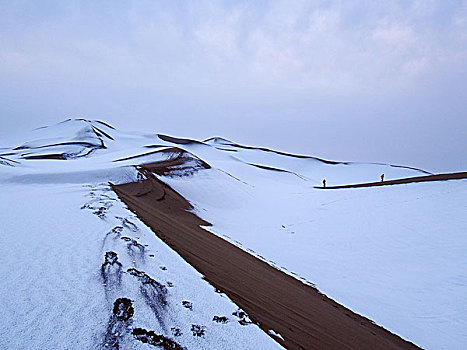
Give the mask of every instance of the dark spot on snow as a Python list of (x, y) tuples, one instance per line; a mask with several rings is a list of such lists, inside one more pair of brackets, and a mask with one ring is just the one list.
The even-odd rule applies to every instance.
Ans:
[(173, 327), (171, 329), (173, 336), (177, 337), (183, 335), (183, 334), (179, 328)]
[(101, 206), (92, 213), (96, 215), (99, 217), (99, 218), (104, 219), (106, 215), (108, 208), (104, 206)]
[(240, 309), (238, 309), (231, 314), (235, 316), (239, 319), (238, 321), (240, 325), (244, 326), (253, 323), (250, 319), (246, 312), (245, 312)]
[(166, 269), (168, 268), (164, 266), (160, 266), (160, 269), (164, 271), (168, 270)]
[(205, 335), (205, 326), (197, 325), (193, 324), (191, 327), (191, 331), (194, 337), (195, 336), (200, 337), (204, 337)]
[(148, 331), (142, 328), (135, 328), (132, 332), (134, 338), (144, 343), (155, 346), (161, 347), (165, 350), (178, 350), (185, 349), (181, 345), (171, 339), (166, 337), (163, 335), (156, 334), (154, 331)]
[(109, 251), (105, 253), (105, 263), (103, 264), (113, 264), (117, 262), (118, 260), (118, 256), (115, 252), (111, 251)]
[(182, 305), (186, 308), (190, 310), (192, 310), (192, 306), (193, 307), (191, 302), (184, 300), (183, 302), (182, 300)]
[(133, 317), (134, 313), (134, 308), (133, 308), (131, 300), (127, 298), (119, 298), (114, 302), (113, 313), (118, 320), (123, 321), (127, 321), (131, 319)]
[(168, 281), (166, 283), (167, 287), (174, 287), (174, 284), (172, 282)]
[(240, 325), (245, 326), (251, 324), (252, 322), (245, 319), (241, 319), (238, 321)]
[(228, 318), (224, 316), (214, 316), (213, 319), (214, 322), (225, 324), (229, 322)]

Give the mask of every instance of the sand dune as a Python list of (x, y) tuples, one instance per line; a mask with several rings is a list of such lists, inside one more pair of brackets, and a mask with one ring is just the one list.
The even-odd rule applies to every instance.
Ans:
[[(188, 268), (187, 262), (203, 274), (210, 285), (194, 276), (215, 298), (200, 297), (203, 313), (203, 322), (185, 315), (174, 320), (186, 326), (183, 341), (195, 348), (223, 348), (203, 345), (228, 343), (228, 350), (243, 336), (241, 344), (256, 344), (263, 338), (262, 349), (270, 349), (279, 343), (290, 349), (317, 348), (387, 349), (416, 347), (401, 337), (427, 348), (462, 349), (465, 339), (466, 317), (458, 311), (464, 309), (465, 281), (463, 249), (466, 245), (464, 211), (465, 181), (440, 181), (466, 178), (467, 173), (432, 174), (420, 169), (386, 164), (327, 161), (316, 157), (296, 155), (260, 147), (243, 146), (221, 138), (198, 141), (155, 134), (119, 131), (101, 121), (69, 120), (56, 125), (35, 130), (9, 147), (0, 149), (0, 179), (12, 196), (4, 196), (4, 211), (10, 210), (10, 238), (25, 237), (36, 246), (35, 232), (56, 233), (58, 238), (69, 231), (66, 220), (48, 230), (27, 225), (16, 233), (15, 223), (23, 220), (21, 200), (12, 200), (14, 191), (46, 194), (45, 189), (52, 191), (45, 201), (52, 203), (55, 191), (63, 192), (63, 198), (72, 199), (77, 185), (91, 197), (91, 201), (68, 208), (70, 217), (80, 217), (79, 208), (89, 211), (105, 224), (105, 238), (121, 226), (129, 231), (119, 239), (115, 239), (106, 251), (116, 251), (125, 265), (134, 267), (143, 261), (132, 259), (127, 244), (141, 238), (133, 223), (134, 215), (123, 208), (111, 216), (109, 211), (122, 203), (107, 194), (109, 181), (124, 185), (114, 186), (114, 190), (141, 219), (180, 256), (173, 254)], [(153, 258), (166, 265), (165, 258), (150, 253), (144, 272), (165, 279)], [(19, 323), (28, 324), (30, 315), (26, 314), (7, 318), (7, 334), (12, 340)], [(320, 191), (312, 187), (324, 178), (328, 181), (329, 189), (385, 186), (374, 190)], [(77, 327), (68, 325), (62, 313), (36, 319), (37, 326), (52, 319), (74, 334)], [(208, 335), (202, 345), (191, 343), (192, 325), (208, 328)], [(33, 214), (47, 228), (51, 211), (36, 202)], [(62, 341), (62, 335), (53, 336), (37, 327), (35, 337), (41, 341)], [(227, 300), (223, 294), (217, 295), (217, 291), (226, 293), (231, 300), (222, 313), (214, 308), (219, 300)], [(7, 246), (4, 254), (15, 267), (18, 255)], [(87, 278), (81, 278), (63, 288), (71, 293), (77, 290), (76, 284)], [(191, 281), (182, 289), (192, 288), (197, 296), (201, 287)], [(179, 284), (188, 280), (189, 273), (177, 273)], [(412, 182), (427, 182), (423, 185), (387, 187)], [(389, 332), (355, 313), (364, 315), (385, 327)], [(37, 285), (32, 277), (22, 273), (24, 281)], [(148, 228), (144, 227), (153, 243), (159, 241)], [(382, 173), (392, 180), (373, 182)], [(43, 295), (48, 288), (40, 285), (36, 295)], [(72, 237), (79, 241), (83, 232), (73, 232)], [(210, 330), (219, 323), (231, 328)], [(251, 323), (247, 314), (263, 329), (264, 333)], [(99, 294), (76, 293), (93, 299)], [(103, 192), (96, 204), (96, 188)], [(4, 277), (16, 278), (6, 268)], [(174, 305), (186, 309), (179, 299)], [(55, 271), (55, 258), (48, 268)], [(49, 301), (43, 301), (44, 308), (50, 309)], [(93, 231), (92, 240), (101, 237)], [(167, 279), (167, 288), (175, 285)], [(31, 334), (25, 327), (20, 333)], [(213, 223), (209, 229), (199, 227)], [(34, 274), (41, 281), (42, 274)], [(255, 346), (237, 346), (249, 349)]]
[[(330, 299), (313, 288), (282, 272), (222, 239), (201, 228), (200, 225), (210, 225), (189, 211), (192, 207), (184, 198), (165, 184), (157, 179), (150, 178), (142, 181), (112, 187), (121, 200), (147, 224), (163, 240), (201, 273), (214, 286), (226, 294), (238, 305), (248, 313), (249, 317), (267, 332), (272, 329), (283, 337), (270, 335), (288, 349), (326, 348), (331, 349), (413, 349), (417, 347)], [(155, 168), (153, 163), (151, 170)]]

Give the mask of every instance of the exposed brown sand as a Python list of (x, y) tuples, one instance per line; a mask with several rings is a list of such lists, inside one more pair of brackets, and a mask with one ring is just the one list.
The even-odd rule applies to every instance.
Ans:
[[(417, 349), (415, 345), (404, 340), (321, 294), (317, 290), (274, 268), (237, 247), (199, 227), (209, 224), (187, 210), (192, 209), (191, 205), (180, 195), (161, 181), (152, 178), (139, 182), (112, 186), (119, 198), (165, 242), (203, 275), (207, 281), (226, 294), (254, 320), (266, 333), (270, 328), (281, 334), (285, 340), (273, 338), (288, 349)], [(152, 164), (147, 168), (156, 169), (158, 164)]]
[(450, 173), (413, 177), (393, 180), (367, 183), (356, 184), (342, 185), (321, 187), (323, 186), (315, 186), (315, 188), (320, 189), (340, 189), (351, 188), (370, 187), (392, 185), (403, 184), (419, 182), (440, 181), (459, 179), (467, 178), (467, 172), (459, 172), (455, 173)]
[(190, 144), (194, 144), (194, 143), (198, 144), (202, 144), (202, 142), (195, 140), (183, 138), (174, 137), (166, 135), (161, 134), (157, 134), (158, 137), (163, 140), (169, 142), (177, 144), (185, 145)]

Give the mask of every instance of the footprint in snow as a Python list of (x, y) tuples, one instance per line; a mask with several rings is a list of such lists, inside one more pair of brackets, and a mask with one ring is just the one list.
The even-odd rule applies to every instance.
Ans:
[(105, 219), (107, 212), (108, 208), (104, 207), (106, 206), (101, 206), (93, 212), (93, 214), (98, 216), (101, 219)]
[(226, 324), (230, 321), (229, 320), (227, 317), (223, 316), (214, 316), (213, 319), (213, 321), (219, 323)]
[(128, 229), (133, 232), (137, 232), (139, 230), (137, 226), (132, 222), (129, 219), (117, 216), (115, 216), (115, 218), (120, 220), (122, 224), (122, 226)]
[(103, 279), (106, 290), (110, 290), (115, 289), (120, 287), (122, 278), (122, 264), (118, 261), (118, 257), (116, 253), (112, 251), (105, 252), (105, 261), (101, 267), (101, 275)]
[(183, 335), (183, 334), (179, 328), (173, 327), (171, 329), (173, 336), (177, 337)]
[(121, 226), (114, 226), (111, 231), (107, 232), (103, 240), (102, 244), (102, 248), (103, 250), (106, 244), (106, 243), (110, 236), (114, 236), (113, 237), (114, 240), (120, 237), (121, 237), (121, 232), (122, 232), (124, 228)]
[(162, 284), (158, 282), (145, 273), (134, 268), (129, 268), (127, 272), (138, 279), (140, 283), (140, 291), (144, 299), (147, 304), (151, 309), (155, 315), (161, 327), (165, 330), (165, 317), (167, 304), (167, 288)]
[(191, 329), (191, 333), (192, 331), (193, 336), (199, 337), (203, 337), (204, 338), (206, 330), (206, 327), (204, 326), (192, 324)]
[(147, 344), (158, 347), (158, 348), (162, 347), (162, 349), (167, 350), (180, 350), (185, 349), (179, 344), (173, 340), (163, 335), (157, 334), (153, 331), (148, 331), (142, 328), (136, 328), (132, 330), (132, 334), (135, 339)]
[(136, 240), (126, 236), (119, 237), (126, 242), (127, 242), (127, 250), (128, 254), (132, 259), (132, 260), (136, 262), (136, 258), (139, 258), (143, 263), (145, 259), (145, 247)]
[(191, 302), (185, 300), (183, 301), (182, 302), (182, 306), (183, 306), (188, 309), (191, 310), (192, 310), (193, 306)]
[(245, 326), (253, 323), (247, 314), (247, 313), (240, 309), (238, 309), (231, 314), (235, 316), (239, 319), (238, 321), (240, 325)]
[(130, 332), (132, 324), (132, 318), (134, 314), (134, 309), (131, 300), (126, 298), (119, 298), (115, 300), (111, 316), (108, 322), (107, 329), (105, 334), (103, 343), (99, 348), (103, 350), (116, 350), (120, 349), (121, 345), (124, 341), (125, 336)]

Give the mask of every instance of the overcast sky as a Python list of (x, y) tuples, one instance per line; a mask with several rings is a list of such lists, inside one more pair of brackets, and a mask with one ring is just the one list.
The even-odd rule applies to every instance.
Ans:
[(0, 140), (12, 134), (75, 117), (105, 120), (120, 129), (164, 133), (201, 139), (213, 136), (222, 136), (244, 144), (257, 145), (336, 160), (383, 162), (414, 166), (437, 172), (467, 170), (467, 1), (373, 1), (143, 1), (38, 1), (0, 0)]

